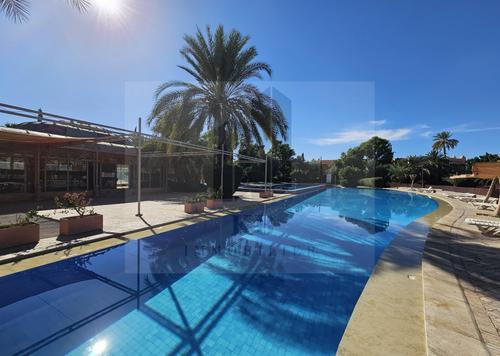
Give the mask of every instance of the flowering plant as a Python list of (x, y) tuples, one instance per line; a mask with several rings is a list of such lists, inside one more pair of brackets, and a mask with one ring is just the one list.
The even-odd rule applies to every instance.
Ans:
[(93, 208), (89, 208), (91, 201), (86, 192), (80, 192), (70, 193), (68, 192), (63, 195), (62, 199), (59, 199), (59, 197), (55, 197), (54, 200), (57, 208), (64, 209), (64, 213), (71, 209), (75, 210), (80, 216), (91, 215), (95, 213)]

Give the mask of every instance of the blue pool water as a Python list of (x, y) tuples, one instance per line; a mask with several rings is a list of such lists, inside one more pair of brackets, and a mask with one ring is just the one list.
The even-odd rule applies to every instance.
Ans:
[(170, 354), (237, 355), (330, 355), (335, 353), (352, 311), (381, 253), (402, 227), (435, 209), (438, 205), (429, 198), (412, 194), (380, 190), (337, 189), (333, 188), (253, 209), (238, 215), (227, 216), (78, 257), (69, 259), (0, 278), (0, 341), (2, 354), (119, 354), (123, 355)]
[[(311, 190), (315, 188), (321, 188), (322, 184), (315, 184), (293, 183), (269, 183), (266, 189), (271, 189), (277, 193), (300, 193)], [(266, 188), (264, 184), (248, 183), (241, 183), (238, 189), (241, 191), (262, 191)]]

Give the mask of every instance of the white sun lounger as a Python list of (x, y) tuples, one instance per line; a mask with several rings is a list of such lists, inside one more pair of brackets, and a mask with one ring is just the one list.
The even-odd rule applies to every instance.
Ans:
[(499, 200), (495, 198), (491, 198), (486, 202), (484, 200), (484, 198), (474, 197), (476, 198), (468, 197), (458, 197), (457, 199), (463, 202), (468, 202), (472, 203), (473, 202), (478, 203), (497, 203), (498, 201)]
[(470, 202), (473, 206), (479, 209), (486, 210), (490, 209), (495, 210), (497, 207), (497, 205), (493, 203), (477, 202)]
[(437, 191), (431, 187), (433, 186), (429, 186), (429, 187), (425, 189), (426, 188), (420, 188), (416, 189), (420, 192), (423, 192), (434, 193)]
[(458, 199), (459, 197), (466, 198), (476, 198), (476, 194), (468, 193), (458, 193), (454, 194), (448, 193), (444, 193), (444, 194), (446, 197)]
[(500, 229), (500, 219), (496, 220), (474, 219), (476, 218), (466, 218), (465, 221), (467, 224), (472, 225), (478, 226), (484, 228), (491, 228)]

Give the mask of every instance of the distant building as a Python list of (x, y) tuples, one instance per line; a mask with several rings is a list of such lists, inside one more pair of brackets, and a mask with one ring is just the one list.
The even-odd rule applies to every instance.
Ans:
[(466, 166), (467, 164), (466, 157), (462, 155), (463, 156), (457, 157), (448, 157), (448, 161), (449, 161), (451, 167), (452, 173), (457, 174), (462, 174), (466, 173)]

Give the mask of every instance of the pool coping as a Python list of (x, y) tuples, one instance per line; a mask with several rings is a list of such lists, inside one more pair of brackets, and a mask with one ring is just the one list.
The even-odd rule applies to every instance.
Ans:
[(432, 212), (420, 218), (403, 228), (384, 251), (364, 288), (352, 314), (338, 348), (337, 355), (360, 355), (364, 354), (377, 355), (428, 355), (424, 295), (423, 256), (426, 240), (433, 225), (453, 211), (453, 206), (444, 200), (427, 194), (420, 194), (435, 200), (438, 204), (438, 208)]
[(62, 260), (103, 249), (112, 247), (127, 243), (128, 241), (140, 239), (163, 233), (198, 223), (225, 216), (232, 215), (261, 206), (289, 199), (295, 198), (303, 194), (307, 194), (326, 189), (324, 185), (314, 190), (310, 190), (296, 194), (287, 194), (276, 196), (238, 208), (230, 209), (223, 209), (196, 215), (181, 219), (149, 227), (122, 233), (110, 234), (103, 233), (85, 238), (77, 239), (70, 242), (55, 246), (29, 254), (18, 254), (7, 259), (0, 260), (0, 278), (8, 275)]

